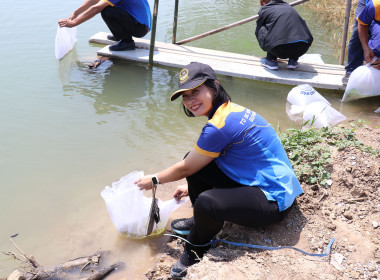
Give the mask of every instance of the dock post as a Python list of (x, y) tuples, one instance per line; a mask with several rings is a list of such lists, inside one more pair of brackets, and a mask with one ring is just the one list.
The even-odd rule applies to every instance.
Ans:
[(352, 0), (347, 0), (346, 3), (345, 21), (344, 23), (343, 36), (341, 44), (341, 49), (339, 61), (339, 64), (342, 65), (344, 64), (344, 60), (346, 47), (348, 34), (348, 30), (350, 15), (352, 3)]
[(150, 47), (149, 56), (149, 61), (148, 66), (151, 67), (153, 66), (153, 56), (155, 44), (156, 29), (157, 21), (157, 15), (159, 0), (155, 0), (154, 4), (153, 15), (153, 21), (151, 33)]
[(174, 12), (173, 27), (172, 44), (175, 44), (176, 42), (177, 23), (178, 17), (178, 6), (179, 0), (175, 0), (175, 8)]

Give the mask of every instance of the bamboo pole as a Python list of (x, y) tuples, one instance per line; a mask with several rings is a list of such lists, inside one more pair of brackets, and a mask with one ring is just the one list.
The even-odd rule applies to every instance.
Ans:
[[(255, 15), (255, 16), (250, 17), (240, 21), (227, 25), (223, 27), (212, 30), (199, 35), (182, 40), (176, 43), (178, 45), (184, 44), (193, 41), (218, 33), (222, 31), (227, 30), (232, 28), (258, 19), (259, 15)], [(308, 1), (310, 0), (298, 0), (293, 2), (289, 3), (290, 6), (295, 6), (303, 3)]]
[(151, 33), (150, 47), (149, 56), (149, 61), (148, 66), (151, 67), (153, 66), (153, 57), (155, 42), (156, 31), (157, 19), (157, 15), (159, 0), (155, 0), (154, 4), (153, 15), (153, 21)]
[(342, 65), (344, 64), (344, 60), (346, 47), (348, 34), (349, 23), (351, 8), (352, 4), (352, 0), (347, 0), (346, 2), (346, 6), (345, 19), (343, 31), (343, 36), (341, 44), (341, 49), (340, 53), (339, 64)]
[(175, 0), (175, 7), (174, 14), (173, 27), (172, 44), (175, 44), (176, 42), (177, 25), (178, 15), (178, 6), (179, 0)]

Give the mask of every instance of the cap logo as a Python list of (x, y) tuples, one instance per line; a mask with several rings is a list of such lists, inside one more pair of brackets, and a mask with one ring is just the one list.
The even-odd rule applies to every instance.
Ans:
[(189, 75), (188, 77), (189, 72), (188, 69), (184, 69), (180, 71), (179, 77), (180, 83), (183, 83), (188, 79)]

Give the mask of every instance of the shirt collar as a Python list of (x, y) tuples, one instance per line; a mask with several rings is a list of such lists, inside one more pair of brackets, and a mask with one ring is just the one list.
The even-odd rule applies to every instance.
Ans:
[(213, 116), (218, 108), (223, 104), (226, 102), (221, 102), (219, 103), (212, 108), (208, 116), (209, 121)]

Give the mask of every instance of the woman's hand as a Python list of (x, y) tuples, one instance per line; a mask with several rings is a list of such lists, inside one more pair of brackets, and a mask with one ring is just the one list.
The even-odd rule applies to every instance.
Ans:
[(60, 19), (58, 22), (59, 26), (62, 27), (66, 27), (70, 28), (75, 26), (72, 20), (68, 19)]
[(134, 182), (139, 188), (141, 190), (148, 190), (152, 189), (153, 185), (152, 179), (153, 175), (148, 175), (144, 176)]
[(180, 200), (183, 197), (188, 196), (188, 186), (186, 185), (180, 185), (180, 187), (179, 185), (173, 194), (173, 196), (176, 200)]

